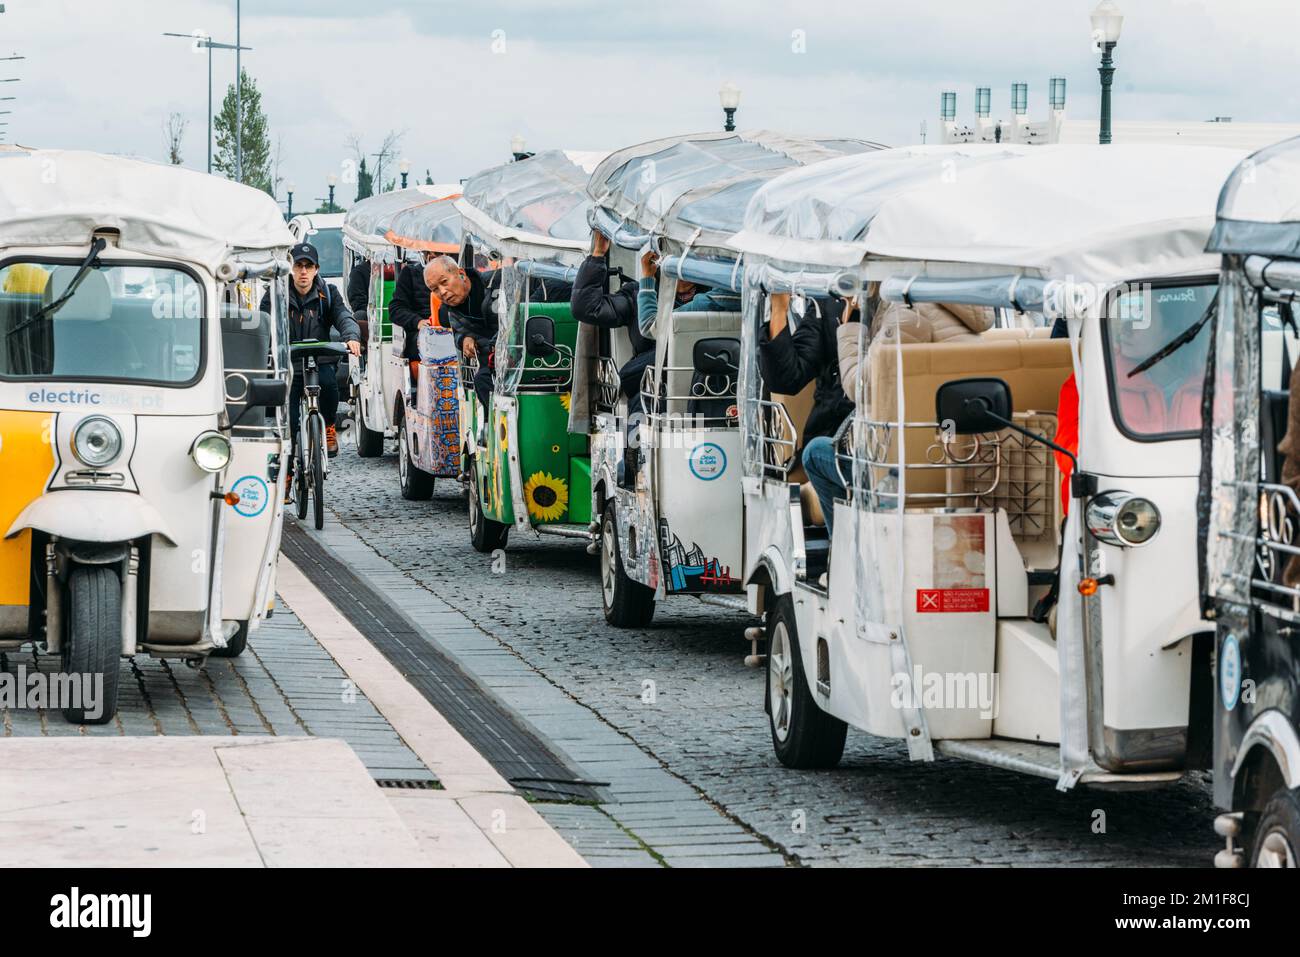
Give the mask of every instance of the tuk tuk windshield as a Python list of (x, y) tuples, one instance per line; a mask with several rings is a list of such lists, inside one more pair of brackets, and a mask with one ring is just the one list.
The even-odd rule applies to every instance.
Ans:
[(1187, 437), (1200, 432), (1203, 379), (1210, 338), (1207, 323), (1192, 337), (1138, 373), (1133, 371), (1196, 325), (1213, 302), (1218, 285), (1211, 283), (1176, 285), (1136, 285), (1125, 287), (1110, 297), (1103, 327), (1113, 414), (1120, 431), (1145, 442)]
[(316, 247), (319, 255), (319, 269), (322, 276), (328, 278), (343, 276), (343, 248), (341, 227), (315, 229), (305, 238)]
[(174, 385), (191, 382), (201, 373), (204, 296), (202, 286), (189, 272), (177, 267), (99, 263), (87, 269), (72, 293), (59, 305), (80, 270), (77, 263), (11, 261), (0, 268), (0, 379), (94, 379)]

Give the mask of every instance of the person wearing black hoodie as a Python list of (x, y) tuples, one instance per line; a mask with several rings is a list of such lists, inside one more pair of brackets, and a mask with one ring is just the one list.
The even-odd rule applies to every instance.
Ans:
[[(405, 342), (402, 356), (409, 361), (419, 359), (417, 336), (419, 324), (430, 317), (430, 292), (423, 277), (424, 263), (407, 262), (399, 264), (393, 294), (388, 305), (391, 322), (404, 330)], [(432, 254), (424, 253), (426, 263)]]
[(797, 394), (810, 382), (816, 380), (813, 407), (804, 426), (803, 445), (820, 436), (833, 436), (846, 418), (853, 412), (854, 406), (841, 385), (838, 357), (837, 330), (844, 299), (808, 299), (795, 331), (791, 333), (788, 318), (790, 298), (788, 293), (774, 293), (771, 297), (771, 323), (761, 331), (758, 344), (760, 372), (769, 391), (789, 395)]
[(644, 371), (654, 361), (655, 341), (641, 332), (638, 321), (637, 298), (640, 284), (634, 279), (627, 280), (613, 293), (608, 292), (609, 271), (607, 257), (611, 241), (598, 231), (593, 231), (591, 253), (579, 267), (572, 289), (571, 306), (575, 320), (608, 329), (626, 328), (634, 356), (619, 370), (620, 388), (627, 401), (627, 425), (629, 439), (624, 461), (623, 480), (630, 484), (640, 458), (631, 440), (642, 415), (641, 384)]

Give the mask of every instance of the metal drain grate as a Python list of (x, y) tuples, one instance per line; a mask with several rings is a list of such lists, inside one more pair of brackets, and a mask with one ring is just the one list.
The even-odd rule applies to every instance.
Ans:
[(285, 522), (281, 550), (338, 609), (506, 780), (528, 795), (542, 800), (597, 801), (602, 799), (595, 789), (604, 782), (588, 782), (544, 744), (502, 701), (472, 678), (413, 621), (298, 524), (291, 520)]
[(396, 789), (437, 790), (443, 789), (437, 780), (427, 779), (375, 779), (376, 785), (381, 788)]

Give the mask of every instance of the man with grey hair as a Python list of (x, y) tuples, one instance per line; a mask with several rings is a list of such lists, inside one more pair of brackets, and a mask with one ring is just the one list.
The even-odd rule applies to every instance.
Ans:
[(492, 388), (493, 349), (497, 333), (497, 318), (489, 307), (485, 284), (481, 275), (471, 267), (463, 268), (450, 256), (442, 255), (433, 258), (425, 265), (423, 279), (431, 294), (440, 300), (439, 320), (452, 329), (457, 347), (466, 358), (477, 358), (479, 365), (473, 385), (480, 400), (485, 406)]

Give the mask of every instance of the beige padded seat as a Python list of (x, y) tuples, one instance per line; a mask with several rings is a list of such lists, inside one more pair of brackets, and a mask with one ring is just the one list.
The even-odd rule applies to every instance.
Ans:
[(697, 342), (711, 338), (728, 338), (737, 340), (737, 356), (741, 329), (741, 312), (709, 312), (673, 312), (672, 317), (673, 333), (669, 344), (666, 365), (670, 370), (667, 374), (667, 412), (683, 414), (687, 412), (693, 375), (694, 347)]
[[(1001, 378), (1009, 385), (1015, 412), (1056, 411), (1061, 386), (1072, 372), (1068, 339), (990, 335), (992, 330), (977, 341), (909, 344), (901, 346), (904, 386), (905, 420), (914, 423), (935, 421), (935, 394), (941, 385), (952, 380), (975, 377)], [(875, 348), (870, 359), (872, 419), (896, 419), (895, 355), (891, 347)], [(936, 441), (936, 432), (928, 428), (907, 428), (904, 461), (909, 464), (927, 464), (927, 451)], [(944, 469), (911, 469), (907, 475), (908, 492), (944, 492), (946, 484)], [(891, 442), (889, 458), (896, 458), (896, 436)]]

